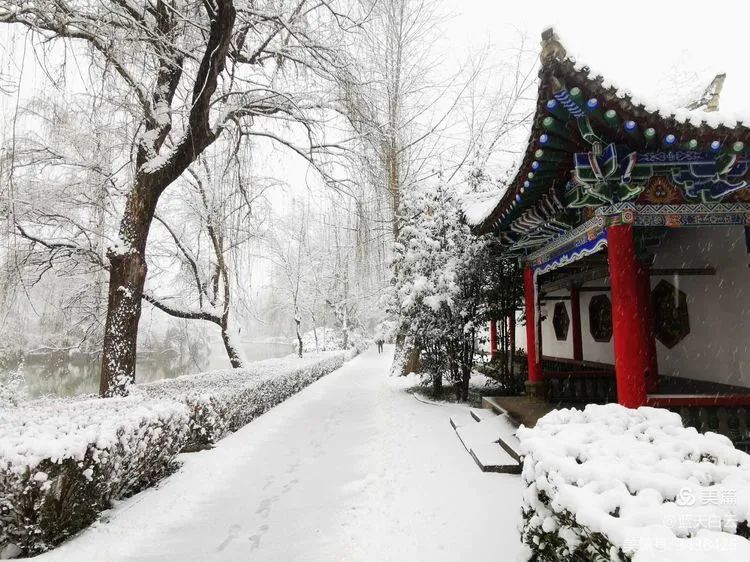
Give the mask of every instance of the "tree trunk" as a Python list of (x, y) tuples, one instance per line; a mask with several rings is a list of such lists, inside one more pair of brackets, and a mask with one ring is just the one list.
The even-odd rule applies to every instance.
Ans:
[(418, 373), (421, 371), (420, 358), (420, 350), (415, 346), (406, 352), (406, 360), (404, 365), (404, 369), (402, 375), (406, 375), (410, 373)]
[(399, 219), (400, 203), (399, 166), (397, 150), (396, 144), (394, 140), (388, 150), (386, 160), (388, 183), (388, 190), (391, 196), (392, 218), (392, 232), (394, 241), (398, 240), (400, 231), (400, 223)]
[(110, 265), (109, 277), (108, 304), (104, 335), (100, 381), (100, 393), (101, 397), (124, 396), (128, 395), (128, 387), (135, 382), (138, 327), (141, 311), (147, 268), (145, 253), (149, 231), (158, 199), (157, 191), (152, 185), (137, 182), (128, 196), (119, 230), (120, 245), (107, 252)]
[(127, 396), (129, 385), (135, 382), (136, 358), (138, 327), (141, 311), (141, 303), (147, 270), (144, 254), (132, 250), (124, 254), (109, 254), (110, 268), (108, 306), (105, 326), (100, 381), (100, 395), (104, 397)]
[(348, 319), (345, 315), (344, 322), (342, 323), (343, 333), (343, 349), (348, 349), (349, 343), (349, 332)]
[(313, 329), (314, 338), (315, 342), (316, 353), (319, 352), (319, 344), (316, 325), (316, 319), (315, 315), (312, 311), (311, 313), (311, 317)]
[(295, 318), (296, 330), (296, 334), (298, 341), (298, 354), (299, 358), (303, 358), (303, 340), (300, 333), (300, 327), (301, 321), (297, 318)]
[(432, 391), (433, 397), (438, 398), (442, 397), (442, 374), (438, 373), (434, 373), (432, 376)]
[(238, 351), (235, 347), (227, 326), (225, 324), (221, 329), (222, 340), (232, 368), (242, 368), (244, 365)]
[(475, 340), (475, 331), (471, 330), (469, 334), (463, 334), (463, 339), (461, 349), (461, 363), (459, 368), (460, 380), (459, 382), (460, 400), (466, 402), (469, 397), (469, 384), (474, 362)]
[[(209, 223), (208, 230), (214, 249), (217, 261), (216, 272), (215, 276), (217, 281), (220, 277), (224, 288), (223, 307), (221, 321), (222, 339), (232, 368), (240, 368), (244, 367), (242, 359), (232, 340), (230, 329), (230, 302), (231, 297), (230, 278), (228, 268), (224, 256), (224, 250), (223, 237), (217, 234), (216, 229)], [(214, 290), (218, 292), (218, 281)]]
[(470, 369), (464, 369), (462, 375), (461, 385), (460, 391), (461, 389), (461, 401), (467, 402), (469, 395)]

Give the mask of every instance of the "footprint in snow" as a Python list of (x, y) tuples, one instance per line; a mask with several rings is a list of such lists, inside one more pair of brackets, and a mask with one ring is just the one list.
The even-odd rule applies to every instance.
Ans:
[(261, 539), (263, 534), (269, 530), (269, 526), (265, 524), (259, 528), (259, 532), (249, 537), (250, 545), (250, 551), (257, 549), (260, 545)]
[(293, 479), (285, 484), (282, 488), (282, 492), (285, 493), (289, 492), (299, 481), (298, 479)]
[(276, 496), (271, 496), (271, 497), (263, 499), (260, 504), (256, 511), (256, 515), (257, 514), (264, 518), (268, 517), (270, 513), (271, 505), (279, 498)]
[(238, 536), (240, 528), (240, 526), (235, 524), (235, 525), (230, 526), (227, 537), (222, 542), (217, 549), (219, 552), (223, 551), (230, 542)]

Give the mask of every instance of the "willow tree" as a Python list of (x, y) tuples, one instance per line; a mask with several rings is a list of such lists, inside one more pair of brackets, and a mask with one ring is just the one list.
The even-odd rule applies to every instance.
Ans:
[[(124, 195), (116, 241), (107, 251), (108, 301), (103, 345), (100, 392), (104, 396), (125, 395), (135, 378), (138, 328), (147, 269), (146, 248), (157, 205), (167, 189), (210, 145), (227, 132), (250, 134), (271, 117), (303, 126), (309, 152), (317, 149), (314, 118), (322, 104), (308, 92), (320, 90), (301, 78), (303, 70), (320, 79), (339, 66), (336, 33), (350, 21), (329, 2), (270, 0), (114, 0), (110, 2), (90, 2), (86, 0), (40, 0), (21, 4), (16, 0), (0, 0), (0, 22), (22, 26), (47, 45), (62, 44), (90, 62), (90, 72), (101, 78), (98, 91), (89, 94), (107, 97), (111, 109), (127, 114), (123, 119), (133, 124), (127, 170), (119, 176), (118, 190)], [(64, 58), (52, 56), (47, 64), (64, 65)]]

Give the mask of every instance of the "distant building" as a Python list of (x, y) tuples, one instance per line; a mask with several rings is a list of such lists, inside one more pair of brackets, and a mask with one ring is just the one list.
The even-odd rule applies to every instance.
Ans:
[(617, 401), (626, 406), (656, 405), (677, 409), (699, 426), (747, 438), (746, 406), (750, 406), (750, 270), (748, 264), (750, 232), (750, 123), (724, 118), (715, 110), (724, 75), (717, 76), (698, 109), (667, 112), (640, 102), (570, 57), (552, 29), (543, 32), (538, 100), (529, 141), (514, 179), (494, 206), (485, 204), (487, 212), (471, 221), (475, 233), (499, 236), (505, 255), (517, 257), (524, 266), (526, 329), (517, 338), (528, 350), (528, 389), (556, 403)]

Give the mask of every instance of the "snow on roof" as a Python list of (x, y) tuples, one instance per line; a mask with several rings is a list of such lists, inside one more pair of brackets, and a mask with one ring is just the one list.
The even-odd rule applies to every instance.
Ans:
[[(569, 48), (572, 43), (562, 40), (554, 28), (546, 27), (542, 34), (543, 39), (540, 54), (545, 65), (551, 57), (563, 64), (569, 72), (578, 73), (580, 79), (598, 84), (596, 90), (603, 89), (608, 98), (612, 97), (628, 101), (624, 107), (641, 108), (657, 119), (672, 124), (687, 124), (696, 128), (704, 126), (713, 129), (720, 127), (734, 128), (740, 134), (744, 136), (750, 124), (750, 107), (744, 95), (737, 96), (737, 89), (742, 90), (742, 80), (747, 81), (750, 88), (750, 79), (733, 69), (735, 80), (726, 80), (720, 95), (720, 105), (725, 111), (705, 111), (701, 109), (690, 110), (684, 106), (701, 99), (716, 75), (716, 68), (688, 72), (689, 81), (683, 76), (678, 80), (665, 79), (668, 87), (659, 93), (658, 87), (665, 87), (664, 76), (669, 74), (670, 63), (643, 65), (640, 59), (634, 65), (632, 55), (628, 50), (614, 48), (606, 49), (594, 49), (590, 54), (596, 62), (607, 61), (624, 76), (631, 75), (627, 81), (647, 92), (648, 96), (636, 97), (629, 90), (619, 87), (612, 78), (612, 73), (600, 71), (588, 63), (579, 62)], [(481, 232), (489, 227), (487, 222), (503, 203), (508, 194), (506, 189), (490, 195), (486, 193), (467, 195), (462, 204), (464, 219), (471, 227), (481, 227)], [(511, 187), (519, 179), (518, 172), (527, 172), (521, 168), (530, 162), (528, 158), (536, 132), (532, 126), (527, 142), (517, 144), (528, 148), (516, 159)], [(511, 197), (519, 191), (519, 184), (514, 187)], [(537, 100), (541, 105), (546, 100)], [(654, 68), (657, 74), (654, 78)]]
[(495, 190), (477, 193), (468, 193), (463, 196), (461, 202), (461, 211), (467, 224), (471, 227), (480, 225), (488, 218), (500, 202), (506, 190), (504, 189), (495, 189)]
[[(612, 78), (614, 73), (609, 70), (604, 71), (591, 65), (571, 52), (570, 45), (567, 40), (562, 39), (557, 29), (548, 27), (545, 32), (550, 28), (566, 51), (565, 59), (572, 63), (575, 70), (579, 72), (585, 72), (588, 68), (588, 78), (594, 80), (601, 77), (603, 88), (615, 90), (614, 95), (620, 99), (629, 98), (633, 104), (637, 106), (642, 105), (647, 112), (657, 114), (663, 118), (673, 118), (680, 123), (688, 122), (694, 126), (699, 126), (703, 123), (712, 128), (724, 126), (731, 128), (736, 127), (739, 122), (750, 126), (750, 106), (742, 95), (742, 107), (734, 106), (728, 102), (735, 99), (731, 91), (731, 79), (729, 88), (725, 87), (720, 96), (720, 107), (725, 108), (720, 111), (705, 111), (701, 109), (690, 110), (682, 106), (673, 99), (666, 99), (665, 93), (651, 92), (649, 96), (634, 95), (631, 90), (620, 87)], [(691, 89), (697, 92), (694, 98), (698, 99), (715, 75), (709, 72), (699, 78), (704, 82), (689, 85)], [(686, 85), (676, 84), (675, 88), (684, 89)], [(695, 100), (681, 100), (682, 104)]]

